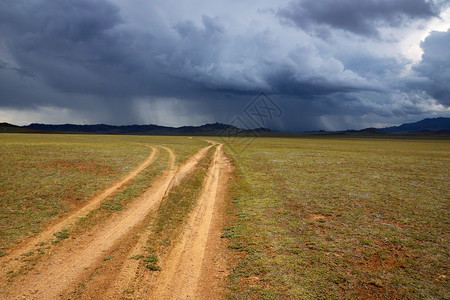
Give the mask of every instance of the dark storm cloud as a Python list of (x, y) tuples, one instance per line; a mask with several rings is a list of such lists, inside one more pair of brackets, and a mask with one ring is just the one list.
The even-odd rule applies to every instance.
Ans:
[(122, 23), (118, 8), (109, 2), (100, 0), (96, 1), (87, 0), (75, 1), (5, 1), (0, 4), (0, 22), (2, 34), (5, 38), (5, 42), (18, 64), (37, 71), (42, 78), (53, 87), (63, 92), (76, 93), (97, 94), (110, 97), (116, 97), (148, 91), (157, 86), (164, 86), (164, 83), (160, 84), (154, 70), (153, 59), (155, 52), (153, 37), (147, 33), (134, 33), (121, 27)]
[[(100, 0), (62, 1), (31, 1), (5, 1), (0, 4), (0, 27), (5, 42), (18, 64), (36, 72), (51, 86), (59, 91), (77, 94), (94, 94), (107, 98), (130, 97), (144, 95), (159, 96), (188, 96), (203, 89), (246, 89), (245, 75), (237, 79), (226, 64), (218, 63), (222, 45), (227, 43), (223, 27), (212, 17), (202, 16), (202, 26), (196, 26), (191, 20), (181, 21), (168, 28), (159, 23), (156, 28), (148, 28), (143, 32), (130, 31), (123, 23), (118, 8), (109, 2)], [(172, 34), (160, 35), (160, 29)], [(57, 103), (62, 100), (48, 99)]]
[(0, 70), (11, 71), (12, 71), (18, 75), (22, 78), (26, 76), (27, 77), (33, 77), (34, 75), (33, 73), (27, 70), (19, 68), (13, 67), (8, 63), (0, 59)]
[(443, 105), (450, 106), (450, 29), (446, 32), (433, 32), (420, 44), (424, 52), (422, 56), (422, 61), (413, 68), (423, 80), (415, 83), (415, 85), (421, 87), (431, 96), (437, 100)]
[[(202, 4), (210, 3), (197, 0), (195, 8), (170, 0), (121, 2), (117, 0), (58, 0), (2, 0), (0, 6), (0, 108), (41, 109), (49, 106), (77, 112), (93, 122), (121, 123), (164, 122), (169, 125), (177, 119), (198, 124), (217, 121), (228, 122), (241, 113), (245, 106), (261, 89), (272, 95), (284, 109), (283, 119), (270, 125), (284, 129), (341, 129), (352, 124), (366, 124), (364, 120), (385, 120), (395, 115), (421, 114), (420, 104), (427, 101), (423, 91), (406, 87), (399, 76), (410, 61), (384, 50), (391, 45), (383, 40), (386, 48), (373, 49), (381, 27), (402, 27), (413, 19), (425, 20), (437, 14), (436, 7), (430, 3), (418, 0), (378, 1), (295, 1), (283, 3), (264, 1), (260, 9), (244, 2), (238, 11), (228, 9), (237, 3), (217, 3), (218, 8), (201, 11)], [(423, 89), (444, 104), (449, 100), (437, 89), (446, 77), (436, 71), (448, 56), (434, 53), (445, 41), (432, 35), (422, 45), (425, 52), (423, 61), (416, 69)], [(329, 40), (318, 39), (313, 31), (338, 29)], [(299, 26), (294, 29), (280, 24), (280, 16)], [(342, 31), (356, 33), (349, 36)]]
[(0, 5), (0, 23), (2, 34), (5, 42), (19, 64), (34, 70), (38, 70), (40, 75), (53, 86), (63, 91), (76, 92), (81, 90), (94, 91), (96, 86), (101, 86), (101, 79), (89, 71), (93, 69), (98, 71), (106, 65), (113, 63), (119, 59), (117, 53), (117, 40), (111, 31), (120, 21), (117, 9), (104, 1), (64, 1), (3, 1)]
[(379, 27), (386, 26), (395, 27), (403, 25), (412, 19), (427, 19), (437, 15), (437, 9), (430, 1), (420, 0), (326, 0), (319, 1), (314, 0), (294, 0), (285, 8), (280, 9), (278, 13), (283, 18), (292, 22), (299, 27), (308, 30), (313, 29), (319, 32), (328, 31), (334, 29), (339, 29), (359, 35), (368, 36), (377, 36), (379, 33)]
[(203, 16), (201, 26), (196, 26), (193, 22), (189, 21), (179, 23), (174, 27), (180, 38), (173, 49), (167, 49), (160, 62), (164, 65), (167, 71), (176, 69), (176, 76), (195, 82), (212, 92), (221, 91), (226, 91), (237, 94), (255, 94), (260, 90), (265, 90), (272, 93), (305, 97), (330, 94), (337, 92), (360, 90), (372, 90), (378, 88), (360, 76), (348, 69), (338, 60), (320, 52), (318, 48), (308, 42), (285, 53), (269, 53), (278, 46), (270, 34), (264, 33), (245, 39), (239, 39), (235, 40), (229, 35), (220, 21), (207, 16)]

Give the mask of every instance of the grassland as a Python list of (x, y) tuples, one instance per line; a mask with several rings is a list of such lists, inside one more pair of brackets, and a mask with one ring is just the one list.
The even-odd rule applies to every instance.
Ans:
[[(207, 142), (200, 140), (191, 140), (187, 142), (185, 137), (108, 136), (82, 135), (42, 135), (20, 134), (0, 134), (0, 255), (4, 255), (8, 248), (18, 242), (25, 236), (40, 232), (45, 225), (84, 204), (89, 198), (128, 173), (146, 158), (151, 150), (142, 144), (167, 146), (175, 151), (177, 163), (182, 162)], [(108, 210), (120, 210), (127, 201), (131, 201), (148, 187), (153, 177), (164, 169), (167, 163), (167, 154), (161, 154), (155, 165), (131, 182), (102, 207)]]
[[(229, 190), (229, 224), (222, 237), (228, 238), (231, 257), (226, 254), (233, 269), (230, 278), (229, 299), (449, 299), (450, 184), (450, 140), (441, 140), (310, 138), (257, 138), (240, 154), (225, 145), (224, 149), (235, 165), (234, 180)], [(151, 149), (143, 145), (168, 147), (176, 153), (176, 164), (180, 164), (208, 142), (182, 137), (0, 134), (0, 255), (5, 255), (9, 248), (26, 236), (39, 232), (49, 224), (88, 202), (93, 196), (130, 172), (150, 154)], [(134, 257), (146, 270), (160, 270), (160, 263), (182, 232), (182, 228), (200, 193), (212, 155), (212, 148), (191, 174), (168, 194), (153, 215), (147, 217), (151, 225), (147, 231), (145, 251)], [(162, 147), (152, 164), (67, 231), (56, 232), (55, 239), (63, 240), (84, 233), (117, 212), (123, 210), (152, 185), (154, 179), (168, 167), (169, 155)], [(118, 258), (109, 254), (101, 262), (114, 262)], [(31, 254), (25, 258), (30, 259), (39, 254)]]
[(223, 237), (231, 238), (230, 248), (235, 249), (237, 263), (230, 277), (232, 282), (231, 299), (276, 299), (281, 298), (306, 299), (444, 299), (449, 297), (450, 184), (450, 141), (377, 140), (363, 139), (292, 139), (258, 138), (244, 152), (237, 154), (228, 149), (236, 164), (236, 179), (230, 195), (235, 216)]

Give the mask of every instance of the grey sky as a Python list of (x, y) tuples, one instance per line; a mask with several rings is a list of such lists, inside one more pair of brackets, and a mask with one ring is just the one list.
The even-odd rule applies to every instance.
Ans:
[(154, 124), (175, 126), (204, 124), (210, 122), (231, 122), (260, 91), (265, 91), (284, 110), (282, 117), (268, 124), (272, 128), (287, 130), (340, 129), (390, 125), (436, 116), (450, 116), (449, 82), (450, 78), (450, 58), (448, 52), (450, 45), (450, 10), (446, 1), (402, 0), (371, 0), (217, 1), (76, 0), (2, 0), (0, 6), (0, 120), (18, 124), (27, 124), (31, 122), (62, 123)]

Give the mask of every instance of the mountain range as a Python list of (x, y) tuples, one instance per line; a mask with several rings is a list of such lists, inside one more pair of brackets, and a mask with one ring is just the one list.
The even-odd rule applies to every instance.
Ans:
[(43, 124), (35, 123), (25, 126), (18, 126), (6, 123), (0, 123), (0, 132), (27, 133), (81, 133), (104, 134), (128, 134), (151, 135), (192, 135), (196, 136), (205, 135), (216, 136), (224, 134), (226, 132), (239, 132), (239, 134), (255, 134), (268, 132), (275, 133), (276, 131), (265, 128), (247, 129), (241, 129), (231, 125), (219, 123), (207, 124), (199, 126), (192, 126), (172, 127), (153, 125), (125, 125), (119, 126), (102, 124), (88, 125), (64, 124), (60, 124), (56, 125), (52, 124)]
[(413, 132), (436, 131), (441, 131), (450, 130), (450, 118), (439, 117), (437, 118), (427, 118), (417, 122), (413, 123), (409, 123), (403, 124), (399, 126), (387, 127), (382, 129), (383, 131), (391, 133), (406, 133)]
[(417, 122), (404, 124), (397, 126), (381, 128), (368, 128), (360, 130), (350, 130), (333, 132), (325, 131), (321, 131), (294, 133), (289, 133), (281, 132), (265, 128), (247, 129), (241, 129), (231, 125), (220, 123), (207, 124), (199, 126), (194, 126), (172, 127), (153, 125), (125, 125), (119, 126), (102, 124), (88, 125), (62, 124), (58, 125), (33, 123), (26, 126), (18, 126), (6, 123), (0, 123), (0, 132), (33, 133), (84, 133), (107, 134), (129, 134), (152, 135), (208, 135), (215, 136), (222, 135), (228, 132), (234, 132), (240, 135), (273, 136), (298, 135), (375, 135), (398, 134), (412, 134), (410, 133), (432, 134), (441, 133), (450, 134), (450, 118), (439, 117), (437, 118), (428, 118)]

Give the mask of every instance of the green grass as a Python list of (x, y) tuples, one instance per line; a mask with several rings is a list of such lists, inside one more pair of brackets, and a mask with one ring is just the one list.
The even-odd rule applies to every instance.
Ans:
[(162, 269), (161, 267), (157, 265), (158, 259), (156, 255), (154, 254), (150, 254), (152, 255), (148, 255), (143, 261), (148, 269), (152, 271), (161, 271)]
[(443, 299), (449, 296), (449, 256), (450, 184), (450, 141), (379, 140), (361, 139), (292, 139), (258, 138), (244, 152), (238, 155), (225, 148), (234, 159), (236, 166), (236, 179), (230, 193), (235, 210), (234, 220), (223, 236), (231, 239), (230, 248), (235, 250), (238, 261), (230, 277), (232, 286), (229, 298), (234, 299), (256, 298), (261, 299), (291, 298), (298, 299), (344, 299), (364, 298)]
[(94, 136), (56, 135), (0, 134), (0, 242), (1, 248), (6, 248), (23, 236), (40, 230), (45, 223), (82, 204), (95, 192), (104, 188), (126, 174), (144, 159), (150, 153), (148, 148), (125, 142), (116, 143), (114, 139), (109, 140)]
[[(230, 239), (229, 246), (237, 262), (231, 275), (230, 299), (352, 299), (356, 298), (407, 299), (448, 299), (449, 284), (450, 196), (450, 140), (411, 140), (307, 138), (257, 138), (243, 153), (237, 154), (224, 147), (235, 163), (235, 179), (229, 194), (234, 214), (222, 237)], [(144, 144), (168, 146), (177, 154), (177, 164), (181, 163), (207, 143), (200, 139), (180, 137), (0, 134), (0, 256), (7, 255), (8, 248), (25, 236), (40, 232), (48, 222), (61, 217), (83, 204), (93, 195), (125, 175), (143, 161), (150, 151)], [(134, 257), (151, 270), (159, 271), (158, 262), (182, 231), (182, 227), (198, 196), (212, 155), (213, 148), (196, 171), (170, 192), (155, 215), (145, 253)], [(153, 179), (167, 167), (169, 155), (161, 148), (155, 163), (105, 201), (101, 206), (68, 230), (55, 233), (56, 242), (76, 235), (126, 207), (150, 187)], [(51, 245), (41, 245), (47, 247), (29, 253), (21, 259), (32, 260)]]
[(60, 231), (53, 234), (56, 238), (61, 239), (59, 240), (67, 239), (70, 235), (68, 231), (69, 230), (65, 228)]
[[(24, 236), (40, 232), (47, 223), (64, 215), (83, 204), (92, 196), (127, 174), (146, 158), (151, 150), (141, 144), (162, 145), (172, 148), (177, 155), (177, 161), (181, 162), (207, 143), (198, 139), (187, 140), (186, 137), (80, 135), (0, 134), (0, 249), (6, 254), (9, 247), (21, 240)], [(145, 171), (101, 207), (112, 212), (122, 210), (126, 204), (145, 190), (151, 183), (151, 179), (167, 165), (168, 155), (165, 150), (160, 149), (160, 155), (165, 157), (165, 162), (161, 162)]]

